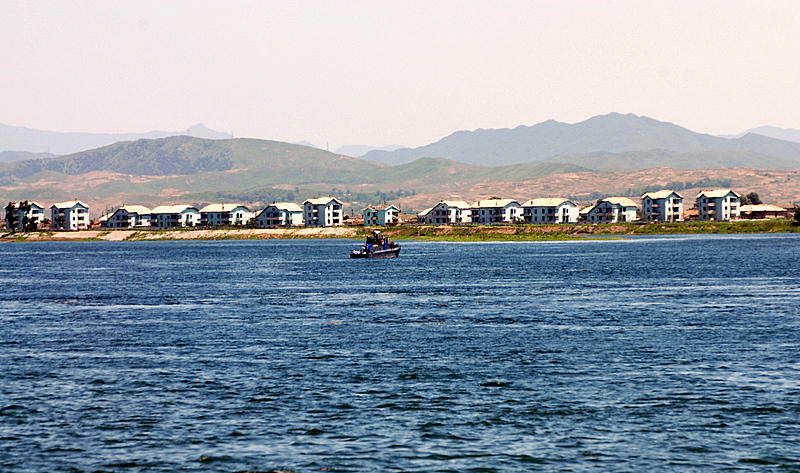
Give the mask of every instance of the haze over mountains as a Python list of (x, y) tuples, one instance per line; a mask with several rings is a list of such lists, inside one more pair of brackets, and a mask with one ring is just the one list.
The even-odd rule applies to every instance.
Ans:
[(456, 132), (434, 143), (413, 149), (407, 148), (394, 151), (371, 151), (361, 158), (393, 165), (406, 163), (422, 157), (441, 157), (465, 163), (493, 166), (548, 161), (570, 163), (595, 169), (614, 171), (639, 169), (656, 166), (699, 168), (737, 167), (746, 163), (752, 167), (768, 169), (794, 169), (800, 165), (800, 144), (767, 137), (751, 133), (735, 139), (728, 139), (693, 132), (680, 126), (630, 114), (613, 114), (597, 116), (576, 124), (567, 124), (551, 120), (532, 126), (522, 126), (512, 129), (494, 129)]
[[(381, 146), (347, 145), (338, 147), (333, 153), (376, 161), (392, 165), (412, 161), (418, 157), (442, 157), (461, 162), (491, 166), (549, 159), (562, 154), (574, 159), (575, 154), (618, 153), (658, 149), (675, 152), (730, 151), (735, 150), (774, 154), (764, 143), (757, 143), (757, 138), (742, 143), (735, 141), (749, 134), (753, 134), (790, 142), (800, 143), (800, 130), (764, 126), (734, 135), (712, 136), (692, 132), (676, 125), (630, 114), (612, 114), (594, 117), (576, 124), (567, 124), (551, 120), (532, 126), (522, 126), (512, 129), (493, 129), (456, 132), (434, 143), (414, 149), (396, 145)], [(122, 141), (131, 141), (184, 135), (208, 139), (231, 139), (230, 134), (212, 130), (201, 124), (176, 132), (153, 131), (145, 133), (106, 134), (86, 133), (62, 133), (0, 124), (0, 162), (14, 161), (66, 155), (97, 148)], [(295, 144), (323, 149), (307, 140)]]
[[(41, 130), (0, 124), (0, 152), (10, 151), (34, 153), (49, 153), (57, 156), (71, 154), (104, 146), (123, 141), (134, 141), (140, 139), (156, 139), (172, 136), (185, 135), (209, 139), (231, 139), (231, 134), (218, 132), (210, 129), (201, 124), (195, 125), (185, 130), (174, 132), (153, 131), (145, 133), (106, 134), (86, 133), (65, 133)], [(5, 162), (13, 160), (7, 158)]]
[[(646, 172), (621, 190), (632, 196), (646, 187), (672, 184), (681, 189), (691, 189), (691, 183), (731, 186), (740, 180), (753, 188), (753, 183), (770, 181), (770, 191), (778, 199), (800, 199), (800, 144), (750, 133), (734, 140), (696, 133), (676, 125), (633, 115), (609, 114), (572, 125), (551, 121), (512, 129), (460, 131), (427, 146), (413, 149), (371, 150), (360, 159), (308, 146), (258, 139), (218, 139), (224, 135), (198, 126), (187, 131), (216, 138), (199, 138), (186, 135), (123, 141), (60, 157), (9, 152), (22, 160), (0, 164), (0, 201), (32, 200), (50, 202), (80, 198), (86, 202), (111, 206), (126, 202), (143, 204), (216, 202), (220, 201), (263, 202), (301, 199), (331, 193), (355, 203), (402, 199), (412, 203), (408, 194), (417, 195), (413, 205), (424, 205), (427, 200), (460, 196), (466, 199), (496, 195), (523, 198), (550, 196), (557, 189), (550, 185), (568, 174), (572, 196), (584, 195), (590, 198), (593, 192), (620, 192), (615, 183), (622, 178), (601, 179), (601, 174)], [(681, 183), (663, 180), (667, 170), (723, 170), (711, 173), (671, 173), (674, 179), (687, 176)], [(551, 176), (545, 184), (529, 185), (547, 176)], [(353, 155), (364, 149), (353, 147)]]
[(733, 135), (720, 135), (720, 137), (727, 138), (739, 138), (749, 133), (761, 135), (786, 141), (796, 142), (800, 143), (800, 130), (781, 128), (769, 126), (764, 126), (751, 129), (739, 134)]

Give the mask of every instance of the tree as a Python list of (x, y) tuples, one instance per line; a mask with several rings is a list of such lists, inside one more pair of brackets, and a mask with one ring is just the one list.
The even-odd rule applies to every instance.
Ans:
[(16, 228), (15, 216), (16, 206), (13, 202), (9, 202), (5, 209), (5, 218), (6, 228), (14, 232)]
[(755, 192), (750, 192), (743, 197), (743, 205), (757, 205), (762, 204), (762, 202), (759, 197), (759, 195)]
[(799, 225), (800, 223), (800, 206), (795, 206), (794, 217), (795, 223), (796, 221)]
[[(21, 216), (22, 216), (21, 223), (21, 229), (25, 232), (30, 231), (31, 225), (30, 220), (28, 216), (31, 209), (31, 204), (27, 201), (21, 202), (18, 208)], [(35, 228), (35, 222), (34, 224), (34, 230)]]

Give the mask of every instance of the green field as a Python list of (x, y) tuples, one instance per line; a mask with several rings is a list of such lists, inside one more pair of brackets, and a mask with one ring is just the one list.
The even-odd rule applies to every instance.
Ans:
[[(696, 222), (649, 224), (628, 223), (600, 225), (578, 224), (548, 225), (493, 225), (479, 226), (475, 225), (451, 226), (414, 225), (380, 228), (383, 233), (390, 238), (398, 240), (455, 241), (526, 241), (583, 239), (594, 237), (623, 237), (635, 235), (719, 234), (786, 233), (800, 232), (800, 223), (790, 220), (770, 220), (764, 221), (720, 222)], [(364, 229), (359, 232), (367, 235), (371, 230)]]

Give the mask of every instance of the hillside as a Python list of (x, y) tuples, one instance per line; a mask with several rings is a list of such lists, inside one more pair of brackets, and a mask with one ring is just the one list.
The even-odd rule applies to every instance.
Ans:
[(58, 157), (56, 156), (45, 152), (43, 153), (35, 153), (24, 151), (0, 151), (0, 163), (6, 163), (26, 160), (30, 160), (51, 158)]
[[(728, 139), (693, 132), (680, 126), (630, 114), (612, 114), (594, 117), (576, 124), (566, 124), (551, 120), (532, 126), (522, 126), (512, 129), (499, 129), (456, 132), (434, 143), (414, 149), (407, 148), (394, 151), (372, 151), (364, 155), (363, 159), (394, 165), (408, 162), (421, 157), (441, 157), (464, 163), (494, 166), (551, 160), (559, 156), (570, 156), (574, 163), (580, 164), (598, 153), (616, 154), (624, 161), (635, 163), (639, 157), (667, 151), (671, 154), (661, 156), (668, 159), (658, 165), (670, 167), (685, 167), (688, 163), (694, 167), (737, 167), (738, 161), (728, 161), (724, 153), (742, 156), (744, 152), (757, 159), (757, 166), (772, 169), (800, 169), (800, 144), (778, 140), (761, 135), (749, 134), (737, 139)], [(635, 170), (630, 167), (621, 170)]]
[(467, 186), (492, 180), (525, 179), (561, 172), (574, 172), (587, 170), (571, 164), (556, 163), (490, 168), (440, 159), (424, 159), (394, 167), (335, 154), (319, 149), (279, 142), (253, 139), (209, 140), (181, 136), (160, 139), (118, 143), (86, 152), (50, 159), (37, 159), (0, 164), (0, 201), (29, 200), (50, 202), (78, 198), (110, 206), (133, 202), (149, 205), (177, 201), (195, 203), (223, 200), (266, 202), (277, 200), (299, 200), (324, 194), (350, 194), (354, 202), (370, 202), (377, 199), (388, 200), (412, 193)]
[(748, 167), (758, 169), (767, 169), (784, 170), (799, 169), (800, 165), (791, 160), (773, 157), (749, 151), (725, 151), (676, 152), (658, 149), (653, 150), (618, 153), (601, 152), (575, 155), (559, 155), (545, 160), (545, 162), (568, 163), (598, 171), (615, 172), (629, 172), (658, 167), (669, 167), (675, 169), (727, 169), (741, 167)]
[(47, 171), (70, 175), (77, 175), (97, 171), (107, 171), (125, 174), (148, 176), (178, 176), (231, 171), (247, 171), (253, 173), (270, 171), (270, 183), (284, 183), (288, 177), (293, 183), (350, 174), (363, 167), (382, 167), (375, 163), (366, 163), (355, 158), (342, 157), (314, 148), (272, 141), (245, 139), (221, 140), (209, 140), (183, 136), (151, 140), (143, 139), (131, 142), (121, 142), (96, 149), (57, 158), (28, 160), (0, 165), (0, 180), (23, 179)]

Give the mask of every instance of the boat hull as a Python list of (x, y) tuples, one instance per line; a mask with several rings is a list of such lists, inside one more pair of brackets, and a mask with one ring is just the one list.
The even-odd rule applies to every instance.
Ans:
[(400, 251), (400, 247), (383, 250), (384, 249), (368, 252), (360, 252), (355, 250), (350, 253), (350, 258), (368, 258), (372, 259), (379, 258), (394, 258), (398, 256)]

